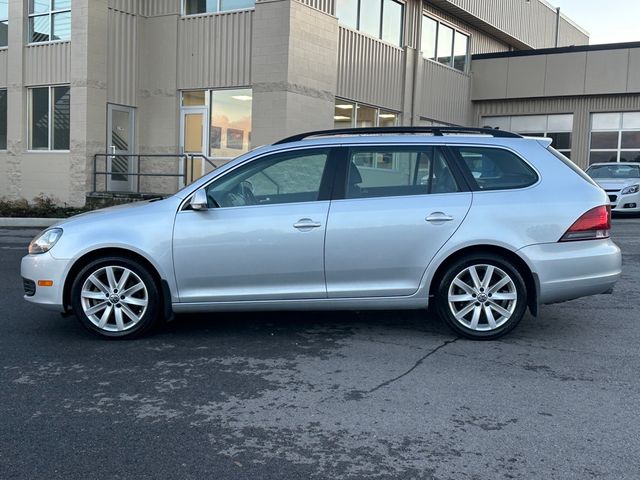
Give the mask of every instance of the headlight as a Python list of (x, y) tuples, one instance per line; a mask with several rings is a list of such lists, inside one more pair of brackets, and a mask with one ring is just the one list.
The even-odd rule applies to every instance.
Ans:
[(640, 189), (640, 185), (639, 184), (635, 184), (637, 185), (634, 185), (624, 188), (621, 193), (622, 195), (629, 194), (637, 193)]
[(44, 231), (32, 240), (28, 247), (29, 254), (39, 254), (44, 253), (50, 250), (57, 242), (60, 238), (63, 232), (62, 228), (53, 228)]

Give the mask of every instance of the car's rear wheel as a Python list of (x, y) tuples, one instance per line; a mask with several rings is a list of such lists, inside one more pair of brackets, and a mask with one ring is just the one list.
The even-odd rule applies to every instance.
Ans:
[(71, 301), (72, 307), (79, 321), (90, 331), (101, 336), (111, 338), (131, 338), (141, 335), (156, 323), (160, 310), (160, 293), (152, 274), (140, 263), (126, 257), (109, 257), (96, 260), (85, 266), (75, 278), (71, 291)]
[(474, 254), (465, 257), (449, 266), (441, 278), (435, 301), (439, 316), (456, 332), (468, 338), (486, 340), (499, 338), (513, 329), (520, 321), (526, 312), (527, 302), (527, 292), (524, 280), (518, 269), (507, 260), (497, 255), (489, 254)]

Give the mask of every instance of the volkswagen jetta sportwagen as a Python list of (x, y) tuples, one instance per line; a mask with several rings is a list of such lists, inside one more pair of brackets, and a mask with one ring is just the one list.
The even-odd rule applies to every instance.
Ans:
[(497, 130), (450, 128), (345, 129), (297, 135), (243, 155), (168, 198), (116, 207), (74, 217), (40, 233), (32, 242), (21, 266), (26, 300), (63, 312), (73, 311), (85, 328), (107, 338), (139, 336), (160, 320), (176, 313), (250, 310), (387, 309), (425, 309), (432, 301), (439, 316), (457, 333), (475, 339), (495, 339), (514, 328), (528, 309), (536, 316), (539, 305), (610, 291), (621, 274), (621, 252), (610, 238), (610, 205), (606, 194), (574, 164), (550, 147), (550, 139), (535, 139)]

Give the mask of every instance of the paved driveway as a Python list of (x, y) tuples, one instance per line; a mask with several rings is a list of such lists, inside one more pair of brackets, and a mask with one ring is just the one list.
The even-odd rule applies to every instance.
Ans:
[(18, 275), (20, 258), (33, 231), (0, 229), (0, 382), (0, 478), (37, 478), (352, 479), (359, 478), (492, 479), (507, 478), (540, 479), (640, 479), (640, 219), (615, 219), (614, 237), (624, 250), (624, 276), (614, 293), (542, 308), (540, 318), (526, 317), (513, 334), (498, 342), (480, 343), (457, 339), (433, 318), (422, 312), (258, 313), (180, 317), (153, 336), (138, 341), (106, 342), (89, 336), (73, 318), (64, 319), (22, 302)]

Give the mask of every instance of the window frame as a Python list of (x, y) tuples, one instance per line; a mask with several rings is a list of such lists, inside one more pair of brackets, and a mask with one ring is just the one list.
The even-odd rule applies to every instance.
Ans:
[[(69, 39), (52, 40), (53, 34), (53, 17), (54, 15), (68, 12), (71, 18), (72, 10), (72, 2), (68, 8), (53, 10), (52, 8), (55, 0), (48, 0), (49, 4), (49, 8), (46, 12), (32, 13), (30, 11), (31, 2), (27, 1), (27, 15), (26, 20), (27, 24), (26, 26), (27, 46), (70, 42), (71, 40), (71, 26), (70, 28)], [(49, 25), (49, 40), (40, 42), (31, 40), (31, 19), (37, 17), (43, 17), (48, 15)]]
[[(640, 163), (627, 160), (621, 161), (622, 155), (627, 152), (636, 152), (640, 151), (640, 146), (637, 148), (622, 148), (622, 137), (624, 132), (640, 132), (640, 128), (624, 128), (624, 113), (640, 113), (637, 109), (630, 111), (618, 111), (590, 112), (590, 122), (589, 143), (587, 163), (587, 167), (595, 163), (606, 163), (599, 161), (591, 163), (591, 153), (611, 153), (616, 155), (616, 161), (607, 163)], [(593, 139), (593, 133), (613, 133), (617, 134), (617, 144), (616, 149), (606, 148), (597, 148), (595, 149), (591, 147)], [(619, 115), (618, 125), (615, 130), (611, 129), (594, 129), (594, 116), (602, 114), (615, 114)]]
[(181, 0), (181, 17), (193, 18), (194, 17), (214, 15), (246, 11), (255, 10), (255, 0), (253, 7), (240, 8), (238, 9), (220, 10), (220, 7), (222, 0), (216, 0), (218, 11), (205, 12), (192, 14), (185, 13), (187, 12), (186, 4), (188, 0)]
[[(71, 88), (70, 84), (57, 84), (53, 85), (44, 85), (27, 87), (27, 149), (27, 153), (70, 153), (71, 138), (69, 138), (69, 149), (53, 149), (54, 131), (54, 97), (53, 92), (55, 88), (65, 87), (69, 88), (69, 105), (70, 109), (69, 120), (69, 132), (71, 132)], [(45, 149), (32, 149), (32, 90), (42, 88), (48, 88), (48, 122), (47, 129), (48, 137), (47, 141), (48, 147)]]
[[(535, 187), (541, 182), (541, 176), (539, 170), (516, 151), (501, 145), (452, 143), (447, 145), (446, 148), (454, 159), (458, 167), (462, 172), (471, 191), (475, 193), (492, 193), (508, 191), (516, 191), (527, 190)], [(514, 155), (529, 169), (535, 174), (536, 180), (531, 184), (521, 187), (486, 189), (481, 189), (472, 174), (464, 159), (455, 149), (458, 148), (474, 148), (497, 149), (506, 151)]]
[[(374, 109), (376, 111), (375, 115), (376, 121), (374, 127), (380, 127), (380, 114), (386, 115), (395, 114), (395, 121), (393, 126), (397, 126), (399, 121), (400, 112), (384, 107), (377, 106), (338, 97), (335, 97), (334, 104), (334, 128), (357, 128), (358, 116), (358, 107), (365, 107)], [(335, 110), (338, 103), (344, 104), (349, 104), (353, 106), (351, 110), (352, 113), (350, 125), (342, 127), (335, 126), (336, 119)]]
[[(3, 148), (0, 144), (0, 152), (6, 152), (7, 150), (8, 140), (7, 136), (8, 130), (8, 88), (0, 88), (0, 92), (4, 92), (5, 98), (4, 125), (5, 129), (4, 133), (5, 139), (5, 144)], [(4, 112), (0, 112), (1, 115)]]
[[(423, 58), (430, 61), (449, 68), (468, 75), (470, 66), (470, 56), (472, 40), (472, 34), (468, 31), (439, 18), (430, 12), (423, 10), (420, 22), (420, 51)], [(434, 48), (435, 58), (430, 58), (424, 55), (429, 52), (424, 52), (422, 43), (423, 37), (422, 33), (423, 25), (423, 19), (425, 17), (436, 23), (435, 42)], [(438, 61), (438, 51), (440, 36), (440, 26), (443, 25), (453, 30), (450, 52), (451, 51), (449, 64)], [(460, 34), (465, 36), (467, 41), (464, 65), (464, 69), (460, 70), (454, 66), (455, 62), (455, 42), (456, 34)]]
[[(356, 26), (355, 27), (342, 23), (338, 17), (339, 24), (345, 27), (354, 29), (360, 33), (376, 39), (389, 45), (399, 48), (403, 48), (405, 45), (405, 38), (406, 2), (405, 0), (381, 0), (380, 5), (380, 20), (378, 28), (378, 35), (373, 35), (365, 31), (361, 30), (361, 20), (362, 4), (363, 0), (352, 0), (357, 2)], [(391, 1), (401, 6), (400, 38), (398, 44), (383, 39), (384, 9), (384, 5), (386, 1)]]
[[(8, 2), (7, 3), (7, 13), (6, 18), (4, 17), (0, 17), (0, 23), (4, 23), (7, 25), (7, 29), (8, 29), (9, 21)], [(7, 39), (7, 45), (0, 45), (0, 50), (8, 49), (8, 37)]]

